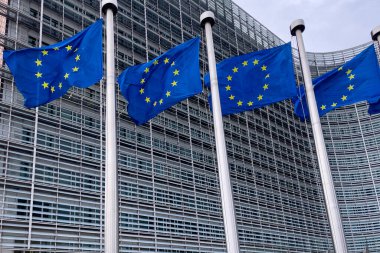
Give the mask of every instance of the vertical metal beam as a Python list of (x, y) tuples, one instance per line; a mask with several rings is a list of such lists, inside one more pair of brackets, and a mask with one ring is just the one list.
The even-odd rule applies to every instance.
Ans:
[(100, 96), (100, 139), (99, 137), (100, 145), (100, 196), (100, 201), (99, 205), (100, 213), (100, 221), (99, 219), (100, 225), (100, 236), (99, 240), (100, 248), (100, 252), (103, 252), (104, 242), (103, 240), (104, 234), (103, 216), (101, 210), (102, 212), (103, 206), (103, 199), (104, 201), (103, 195), (104, 191), (103, 190), (103, 161), (104, 163), (103, 156), (103, 137), (104, 133), (103, 129), (104, 111), (103, 96), (104, 84), (104, 80), (102, 79), (99, 84)]
[[(10, 143), (12, 119), (13, 104), (14, 100), (14, 95), (15, 83), (13, 77), (11, 84), (11, 94), (10, 98), (11, 104), (9, 108), (9, 116), (7, 136), (6, 141), (7, 139), (7, 146), (5, 154), (4, 167), (4, 172), (3, 176), (5, 177), (3, 187), (3, 195), (0, 203), (0, 217), (3, 217), (5, 209), (6, 189), (7, 183), (6, 183), (9, 164), (9, 155)], [(17, 0), (17, 7), (15, 24), (15, 37), (14, 50), (18, 49), (17, 48), (18, 34), (19, 19), (20, 13), (20, 0)], [(7, 19), (4, 17), (0, 17), (0, 26), (4, 21), (4, 31), (0, 30), (0, 33), (5, 34), (5, 26)], [(2, 245), (2, 237), (3, 231), (4, 230), (0, 229), (0, 245)], [(0, 219), (0, 228), (2, 228), (4, 219)], [(0, 65), (4, 64), (2, 59), (3, 55), (1, 55)], [(1, 82), (2, 80), (0, 79), (1, 85), (5, 86), (5, 82)], [(2, 47), (0, 47), (0, 51), (2, 51), (5, 49)]]
[(203, 12), (200, 17), (201, 26), (204, 27), (206, 36), (209, 69), (210, 77), (214, 125), (216, 145), (217, 156), (219, 176), (219, 180), (221, 195), (224, 222), (226, 239), (227, 251), (229, 253), (239, 253), (239, 245), (236, 221), (230, 175), (228, 165), (224, 131), (219, 93), (217, 76), (215, 56), (213, 40), (212, 27), (215, 21), (214, 13), (210, 11)]
[(119, 253), (119, 229), (118, 206), (118, 181), (116, 137), (116, 109), (115, 86), (115, 65), (114, 42), (114, 16), (117, 12), (117, 0), (102, 0), (102, 10), (106, 17), (106, 143), (105, 147), (106, 151), (105, 186), (105, 231), (104, 233), (105, 253)]
[[(193, 141), (191, 123), (190, 106), (190, 102), (189, 98), (186, 99), (187, 119), (187, 124), (189, 131), (189, 139), (190, 149), (191, 163), (191, 167), (193, 178), (193, 182), (194, 182), (193, 186), (194, 194), (194, 198), (196, 201), (197, 195), (197, 189), (196, 191), (197, 186), (195, 182), (196, 178), (195, 175), (194, 158), (193, 145)], [(184, 40), (184, 29), (183, 24), (182, 5), (182, 1), (178, 0), (179, 2), (180, 21), (181, 35), (181, 41), (183, 44)], [(195, 215), (197, 220), (199, 220), (198, 208), (196, 204), (195, 205)], [(197, 221), (197, 227), (196, 225), (198, 236), (199, 234), (199, 224)], [(198, 247), (200, 247), (200, 237), (199, 235), (197, 239), (198, 241)], [(190, 7), (191, 9), (191, 4)]]
[[(33, 215), (34, 202), (35, 180), (36, 161), (37, 151), (37, 145), (38, 129), (39, 111), (38, 106), (35, 111), (35, 118), (34, 133), (33, 154), (32, 169), (31, 190), (30, 206), (29, 213), (28, 237), (28, 241), (27, 246), (29, 250), (31, 246), (32, 227)], [(41, 0), (40, 13), (40, 17), (39, 38), (39, 47), (43, 46), (42, 45), (43, 22), (44, 1), (45, 0)]]
[(309, 65), (307, 58), (303, 41), (302, 34), (305, 28), (304, 21), (302, 20), (296, 20), (290, 25), (291, 35), (296, 36), (298, 48), (304, 80), (308, 105), (317, 154), (321, 177), (322, 184), (329, 221), (334, 245), (336, 253), (347, 253), (347, 248), (342, 223), (337, 199), (334, 185), (330, 167), (325, 144), (321, 125), (316, 101), (313, 87)]
[[(104, 163), (103, 156), (103, 137), (104, 133), (103, 129), (104, 111), (103, 90), (104, 92), (104, 79), (103, 77), (99, 84), (100, 100), (100, 115), (99, 113), (100, 121), (100, 139), (99, 137), (100, 145), (100, 199), (99, 204), (100, 214), (100, 221), (99, 219), (100, 224), (99, 233), (100, 233), (99, 242), (100, 248), (100, 252), (103, 252), (104, 245), (104, 241), (103, 239), (104, 235), (103, 214), (102, 216), (103, 202), (104, 198), (103, 197), (103, 192), (104, 194), (103, 187), (103, 161)], [(102, 10), (102, 6), (100, 4), (99, 9), (99, 15), (102, 19), (103, 15)], [(104, 43), (104, 39), (103, 37), (103, 41)]]
[[(150, 148), (151, 167), (152, 171), (152, 191), (153, 199), (155, 199), (156, 192), (155, 181), (155, 176), (154, 155), (154, 148), (153, 129), (152, 120), (149, 120), (149, 126)], [(147, 11), (147, 2), (148, 1), (144, 0), (144, 16), (145, 44), (146, 62), (150, 61), (149, 60), (149, 49), (148, 32)], [(156, 253), (158, 248), (157, 241), (157, 228), (156, 230), (157, 223), (157, 219), (156, 204), (154, 200), (153, 202), (154, 230), (154, 241), (155, 251)]]

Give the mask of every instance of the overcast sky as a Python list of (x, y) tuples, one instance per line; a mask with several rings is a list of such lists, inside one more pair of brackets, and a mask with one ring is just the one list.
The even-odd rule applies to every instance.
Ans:
[(380, 0), (232, 0), (252, 16), (286, 42), (290, 40), (289, 26), (293, 20), (302, 18), (305, 22), (306, 29), (303, 34), (306, 50), (310, 52), (327, 52), (346, 49), (358, 45), (365, 43), (371, 40), (370, 35), (371, 30), (380, 24)]

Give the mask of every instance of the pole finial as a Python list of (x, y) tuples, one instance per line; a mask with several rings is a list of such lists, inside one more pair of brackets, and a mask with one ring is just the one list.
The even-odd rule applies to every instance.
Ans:
[(373, 41), (377, 41), (378, 39), (379, 34), (380, 36), (380, 25), (378, 26), (376, 26), (371, 32), (371, 37)]
[(105, 13), (106, 13), (107, 9), (112, 9), (113, 13), (116, 14), (118, 10), (118, 7), (117, 0), (102, 0), (101, 5), (102, 3), (102, 12)]
[(203, 28), (205, 25), (205, 23), (209, 22), (211, 25), (212, 27), (215, 23), (215, 17), (213, 12), (211, 11), (206, 11), (202, 13), (200, 17), (200, 23)]
[(297, 30), (301, 30), (302, 33), (305, 29), (305, 27), (304, 20), (302, 19), (298, 19), (294, 21), (293, 21), (290, 26), (290, 31), (292, 36), (295, 36)]

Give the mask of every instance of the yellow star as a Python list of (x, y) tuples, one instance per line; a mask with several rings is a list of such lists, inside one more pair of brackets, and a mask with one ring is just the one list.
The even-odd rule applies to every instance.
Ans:
[(263, 95), (259, 95), (257, 98), (259, 101), (263, 99)]
[(353, 74), (351, 74), (348, 78), (351, 80), (355, 78), (355, 75)]
[(248, 61), (244, 61), (242, 64), (243, 66), (247, 66), (248, 65)]
[(73, 69), (72, 67), (73, 72), (76, 72), (80, 69), (78, 67), (74, 67)]
[(341, 101), (346, 101), (347, 100), (347, 96), (343, 95), (341, 99), (343, 100)]
[(267, 74), (265, 77), (265, 79), (269, 78), (270, 76), (270, 74)]
[(338, 71), (340, 71), (344, 68), (342, 66), (338, 68)]
[(45, 89), (49, 87), (49, 85), (45, 80), (45, 83), (44, 81), (42, 85), (43, 87)]
[(155, 65), (159, 64), (159, 62), (160, 61), (156, 60), (152, 63)]
[(257, 65), (259, 62), (259, 60), (255, 59), (253, 62), (254, 65)]
[(166, 95), (168, 98), (171, 94), (171, 92), (169, 91), (168, 92), (167, 90)]
[(64, 78), (67, 79), (69, 78), (69, 73), (65, 73)]
[(230, 74), (228, 77), (227, 75), (227, 80), (230, 81), (232, 81), (232, 76)]
[(237, 103), (238, 106), (242, 106), (243, 102), (239, 100)]
[(238, 68), (236, 67), (234, 67), (233, 70), (234, 73), (237, 73), (238, 72)]
[(264, 65), (261, 67), (262, 71), (266, 71), (267, 70), (267, 66), (265, 65)]
[(229, 97), (230, 100), (234, 100), (235, 96), (231, 95)]
[(42, 65), (42, 61), (38, 59), (35, 61), (35, 62), (37, 66), (41, 66)]
[(148, 73), (149, 72), (149, 68), (147, 66), (144, 71), (146, 73)]
[(61, 90), (62, 88), (62, 82), (60, 82), (58, 86)]
[(51, 92), (54, 93), (55, 91), (55, 87), (53, 85), (51, 88)]
[(69, 45), (65, 47), (67, 50), (68, 51), (72, 50), (72, 46), (70, 45)]
[(159, 102), (161, 105), (163, 103), (163, 99), (160, 99)]
[(150, 98), (148, 97), (145, 98), (146, 103), (150, 103)]
[(42, 73), (38, 72), (34, 75), (38, 78), (41, 78), (42, 77)]
[(80, 54), (76, 55), (75, 60), (78, 61), (80, 60), (80, 55), (78, 55)]
[(156, 100), (153, 104), (155, 107), (157, 105), (157, 101)]
[(144, 88), (142, 88), (139, 90), (140, 94), (143, 94), (144, 92)]
[(231, 90), (231, 86), (229, 85), (225, 87), (226, 89), (226, 91), (230, 91)]
[(172, 87), (177, 86), (177, 81), (174, 81), (170, 84), (172, 84)]
[(48, 55), (48, 51), (44, 50), (42, 52), (43, 56), (44, 56)]
[(335, 107), (337, 106), (337, 103), (335, 102), (330, 106)]
[(145, 83), (145, 79), (143, 77), (140, 81), (141, 84), (144, 84)]
[(59, 49), (59, 47), (54, 47), (53, 49), (56, 51), (60, 50)]
[(350, 91), (354, 89), (354, 85), (350, 85), (346, 88)]
[(165, 58), (164, 61), (165, 64), (169, 63), (169, 59), (167, 58)]
[(179, 75), (179, 69), (178, 71), (177, 69), (173, 72), (174, 76)]
[(320, 110), (325, 110), (326, 109), (326, 105), (322, 105), (320, 108), (322, 109)]
[(264, 90), (267, 90), (269, 88), (269, 84), (265, 84), (263, 87)]
[(175, 63), (174, 60), (171, 64), (171, 66), (175, 66)]
[(253, 104), (252, 100), (251, 102), (250, 100), (247, 104), (248, 106), (252, 106)]
[(351, 74), (352, 70), (350, 69), (349, 68), (346, 72), (347, 75)]

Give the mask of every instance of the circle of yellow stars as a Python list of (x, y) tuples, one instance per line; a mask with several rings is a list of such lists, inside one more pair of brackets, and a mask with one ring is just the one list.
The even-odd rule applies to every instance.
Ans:
[(47, 50), (45, 49), (41, 51), (41, 55), (34, 62), (35, 64), (38, 68), (37, 73), (36, 71), (35, 76), (41, 83), (42, 81), (41, 85), (45, 91), (47, 88), (50, 94), (56, 93), (57, 89), (61, 90), (63, 87), (63, 83), (62, 81), (69, 79), (71, 74), (78, 72), (81, 69), (77, 66), (75, 66), (70, 70), (72, 71), (65, 72), (65, 74), (60, 78), (65, 79), (54, 84), (50, 83), (45, 80), (42, 83), (43, 77), (44, 79), (42, 68), (44, 64), (46, 57), (49, 57), (49, 53), (54, 53), (54, 51), (64, 50), (67, 52), (73, 51), (75, 56), (74, 59), (77, 64), (80, 60), (80, 54), (75, 52), (79, 51), (77, 47), (74, 51), (72, 45), (68, 45), (64, 47), (55, 47), (51, 49), (53, 50)]
[[(146, 88), (142, 87), (139, 90), (139, 94), (143, 97), (145, 97), (144, 100), (146, 104), (150, 104), (152, 103), (154, 107), (164, 104), (165, 100), (165, 99), (169, 98), (172, 94), (172, 90), (168, 89), (164, 91), (163, 96), (156, 100), (152, 101), (151, 97), (144, 95), (145, 93), (145, 89)], [(155, 59), (153, 62), (153, 67), (158, 65), (161, 63), (165, 64), (169, 64), (170, 62), (170, 67), (174, 67), (169, 71), (172, 71), (173, 77), (174, 77), (172, 82), (171, 82), (169, 87), (173, 88), (177, 86), (179, 82), (175, 80), (175, 77), (180, 75), (180, 70), (176, 68), (175, 67), (175, 61), (171, 61), (168, 57), (165, 57), (160, 63), (160, 59)], [(144, 77), (144, 75), (146, 75), (153, 70), (151, 70), (152, 66), (150, 67), (146, 67), (144, 70), (143, 77), (140, 80), (140, 84), (144, 85), (146, 82), (146, 77)]]
[(241, 66), (234, 66), (232, 69), (232, 74), (229, 74), (226, 78), (228, 83), (225, 87), (226, 92), (229, 92), (230, 96), (227, 98), (232, 101), (236, 101), (236, 105), (239, 107), (243, 106), (245, 104), (250, 107), (254, 105), (255, 102), (263, 100), (265, 92), (269, 89), (270, 85), (268, 81), (269, 81), (270, 75), (269, 73), (266, 74), (264, 78), (264, 85), (260, 88), (262, 88), (262, 92), (255, 98), (252, 99), (248, 101), (237, 100), (235, 95), (233, 95), (233, 75), (239, 72), (239, 68), (243, 68), (248, 67), (250, 63), (253, 64), (254, 67), (258, 67), (262, 72), (267, 72), (269, 67), (264, 64), (260, 64), (260, 60), (256, 59), (255, 59), (251, 62), (250, 62), (246, 60), (241, 63)]
[[(351, 83), (355, 78), (355, 74), (353, 73), (351, 69), (347, 69), (345, 72), (346, 75), (349, 80), (350, 84), (347, 85), (346, 90), (347, 88), (347, 93), (342, 95), (340, 98), (340, 101), (343, 102), (347, 100), (348, 99), (348, 95), (345, 94), (348, 94), (355, 89), (355, 85)], [(322, 111), (328, 109), (329, 107), (331, 108), (335, 108), (340, 104), (336, 101), (333, 101), (330, 105), (324, 104), (321, 105), (320, 108)], [(338, 71), (344, 71), (343, 68), (343, 66), (342, 66), (338, 68)]]

